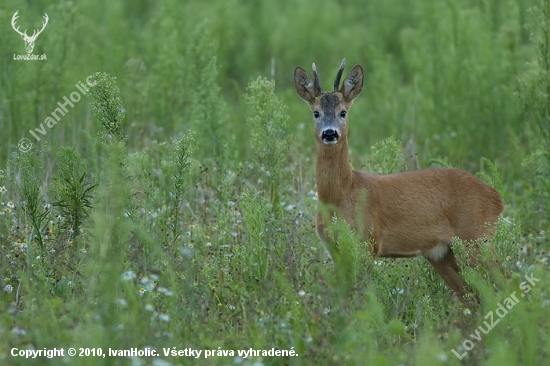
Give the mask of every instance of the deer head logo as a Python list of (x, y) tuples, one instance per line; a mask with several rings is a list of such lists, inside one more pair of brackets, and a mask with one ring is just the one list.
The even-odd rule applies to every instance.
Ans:
[(23, 32), (19, 31), (19, 27), (16, 27), (16, 20), (19, 16), (18, 15), (18, 11), (16, 11), (12, 18), (11, 24), (13, 28), (17, 33), (21, 35), (25, 43), (26, 50), (28, 54), (32, 53), (36, 40), (38, 36), (44, 29), (48, 23), (49, 18), (45, 12), (44, 18), (46, 20), (43, 23), (42, 29), (38, 30), (34, 30), (33, 34), (29, 37), (26, 33), (27, 29)]

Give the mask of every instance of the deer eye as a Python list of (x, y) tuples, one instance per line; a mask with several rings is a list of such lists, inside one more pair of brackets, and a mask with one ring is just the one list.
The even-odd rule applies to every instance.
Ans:
[(340, 116), (343, 118), (347, 117), (346, 116), (346, 112), (347, 111), (343, 110), (340, 112)]
[(320, 115), (318, 111), (314, 111), (313, 114), (315, 118), (319, 118)]

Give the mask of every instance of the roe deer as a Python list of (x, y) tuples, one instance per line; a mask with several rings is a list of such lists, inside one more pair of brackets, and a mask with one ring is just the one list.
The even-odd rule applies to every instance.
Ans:
[(410, 257), (423, 255), (454, 292), (463, 297), (468, 291), (465, 282), (459, 273), (459, 266), (451, 248), (452, 238), (457, 237), (467, 242), (486, 237), (491, 240), (495, 232), (487, 225), (496, 223), (504, 207), (500, 196), (497, 191), (467, 172), (452, 168), (428, 169), (388, 175), (379, 175), (352, 170), (348, 158), (348, 113), (354, 100), (362, 91), (364, 74), (361, 65), (355, 65), (339, 88), (340, 81), (345, 64), (344, 58), (337, 73), (332, 92), (322, 92), (315, 64), (313, 64), (313, 80), (302, 67), (296, 67), (294, 74), (295, 88), (300, 97), (308, 103), (313, 115), (317, 155), (316, 170), (316, 180), (319, 202), (316, 219), (316, 229), (319, 236), (327, 246), (333, 259), (338, 252), (334, 243), (330, 243), (325, 229), (334, 214), (342, 217), (366, 241), (373, 240), (375, 257)]

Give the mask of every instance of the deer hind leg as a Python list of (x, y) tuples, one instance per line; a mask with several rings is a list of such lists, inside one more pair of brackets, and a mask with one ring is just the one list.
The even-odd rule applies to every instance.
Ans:
[(466, 283), (460, 274), (460, 269), (457, 261), (451, 248), (449, 247), (445, 253), (437, 258), (426, 256), (426, 258), (436, 271), (443, 279), (447, 284), (459, 297), (463, 298), (468, 292), (468, 288)]

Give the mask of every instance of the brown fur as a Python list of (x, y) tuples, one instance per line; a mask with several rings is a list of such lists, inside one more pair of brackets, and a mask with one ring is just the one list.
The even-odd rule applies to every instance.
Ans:
[[(337, 252), (335, 246), (330, 244), (325, 230), (329, 219), (336, 214), (343, 218), (367, 241), (373, 240), (375, 257), (406, 257), (424, 255), (449, 286), (461, 296), (467, 292), (466, 284), (459, 273), (459, 268), (451, 248), (452, 238), (457, 237), (465, 241), (472, 241), (483, 237), (492, 238), (494, 233), (487, 224), (494, 224), (504, 208), (501, 198), (495, 190), (469, 173), (458, 169), (429, 169), (389, 175), (379, 175), (352, 170), (349, 163), (347, 134), (348, 130), (347, 112), (361, 91), (363, 83), (363, 69), (357, 65), (348, 75), (339, 91), (322, 93), (303, 69), (298, 66), (295, 71), (296, 92), (309, 104), (312, 112), (317, 111), (321, 115), (315, 119), (315, 134), (317, 150), (316, 179), (319, 201), (316, 225), (318, 235), (326, 243), (333, 257)], [(323, 142), (322, 133), (325, 128), (336, 129), (339, 133), (338, 141), (332, 145)], [(341, 111), (346, 111), (345, 118), (340, 115)], [(333, 103), (336, 98), (340, 103)]]

